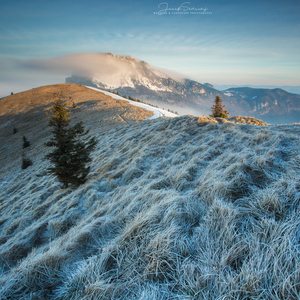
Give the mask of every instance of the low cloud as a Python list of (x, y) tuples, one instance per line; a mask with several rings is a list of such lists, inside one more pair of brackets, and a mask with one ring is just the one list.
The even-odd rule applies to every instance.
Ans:
[[(65, 82), (66, 77), (72, 76), (78, 76), (90, 79), (96, 78), (98, 81), (113, 87), (116, 87), (125, 82), (130, 82), (130, 78), (143, 75), (143, 64), (140, 64), (141, 61), (130, 56), (122, 55), (119, 56), (108, 53), (80, 53), (48, 58), (37, 58), (24, 60), (11, 58), (10, 59), (0, 60), (0, 67), (1, 71), (0, 78), (0, 97), (8, 95), (11, 91), (18, 92), (35, 87), (43, 85)], [(159, 68), (151, 65), (147, 65), (150, 69), (155, 70), (154, 73), (158, 72), (163, 73), (172, 78), (178, 81), (188, 77), (172, 71)]]
[[(31, 72), (34, 71), (51, 73), (69, 76), (72, 75), (90, 78), (90, 79), (96, 76), (97, 78), (110, 77), (121, 73), (130, 76), (137, 72), (136, 63), (140, 61), (129, 56), (119, 56), (108, 53), (80, 53), (78, 54), (72, 54), (50, 58), (23, 60), (15, 60), (16, 64), (21, 68)], [(183, 79), (183, 76), (177, 73), (168, 70), (164, 70), (156, 67), (150, 66), (152, 69), (160, 71), (177, 80)]]
[(17, 61), (20, 67), (32, 71), (36, 71), (49, 72), (57, 74), (75, 75), (79, 76), (92, 77), (98, 73), (105, 73), (111, 75), (116, 72), (120, 69), (126, 69), (130, 70), (130, 66), (123, 61), (117, 59), (117, 56), (111, 56), (107, 54), (103, 53), (82, 53), (78, 54), (71, 54), (52, 58), (34, 59), (27, 60), (25, 61), (21, 60)]

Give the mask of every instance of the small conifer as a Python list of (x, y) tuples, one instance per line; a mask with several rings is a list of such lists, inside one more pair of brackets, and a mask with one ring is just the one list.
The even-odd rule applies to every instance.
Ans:
[(222, 105), (223, 100), (220, 98), (219, 94), (218, 94), (215, 99), (215, 104), (211, 107), (212, 109), (212, 114), (211, 116), (215, 118), (219, 117), (220, 118), (227, 118), (230, 113), (226, 110), (224, 105)]
[(62, 101), (62, 95), (60, 95), (59, 99), (54, 101), (51, 113), (47, 115), (50, 117), (49, 124), (52, 128), (52, 132), (53, 136), (50, 141), (46, 142), (46, 146), (55, 148), (45, 156), (52, 164), (52, 166), (48, 168), (48, 171), (56, 176), (58, 180), (62, 183), (64, 188), (67, 188), (69, 184), (72, 184), (78, 186), (86, 181), (90, 168), (85, 165), (91, 161), (90, 154), (94, 149), (96, 145), (96, 140), (94, 137), (85, 142), (81, 138), (89, 132), (84, 130), (82, 121), (73, 126), (70, 126), (70, 113), (67, 107), (67, 104)]

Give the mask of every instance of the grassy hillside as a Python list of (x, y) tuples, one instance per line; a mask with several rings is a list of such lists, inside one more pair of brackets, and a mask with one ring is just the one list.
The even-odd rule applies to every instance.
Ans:
[(2, 177), (0, 184), (0, 299), (213, 299), (300, 299), (300, 223), (299, 208), (300, 186), (300, 161), (299, 126), (260, 126), (205, 122), (203, 118), (185, 116), (172, 119), (158, 119), (125, 125), (121, 127), (97, 131), (99, 143), (94, 153), (90, 179), (79, 188), (62, 190), (56, 180), (45, 173), (47, 162), (36, 160), (32, 166), (23, 171), (7, 172)]
[[(70, 103), (71, 108), (73, 101), (76, 105), (76, 109), (72, 109), (72, 122), (83, 121), (85, 126), (90, 128), (92, 134), (126, 124), (134, 123), (151, 117), (153, 113), (142, 108), (133, 106), (124, 101), (116, 100), (111, 97), (104, 94), (76, 84), (56, 84), (37, 88), (0, 99), (0, 179), (6, 172), (19, 171), (21, 164), (21, 157), (23, 152), (33, 160), (40, 160), (44, 154), (44, 143), (49, 139), (50, 131), (46, 114), (49, 110), (56, 95), (63, 93), (63, 98)], [(29, 140), (32, 146), (24, 151), (22, 151), (23, 135)], [(17, 133), (13, 135), (13, 129), (17, 129)]]

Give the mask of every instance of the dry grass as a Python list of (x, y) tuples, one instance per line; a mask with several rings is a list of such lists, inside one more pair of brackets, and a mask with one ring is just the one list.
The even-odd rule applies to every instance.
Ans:
[(221, 124), (225, 123), (244, 124), (248, 124), (260, 126), (268, 126), (269, 124), (255, 118), (251, 117), (236, 116), (228, 118), (215, 118), (206, 116), (202, 116), (198, 118), (198, 122), (201, 123), (217, 123)]
[[(109, 128), (120, 126), (140, 121), (151, 117), (153, 113), (144, 109), (130, 105), (125, 101), (116, 100), (104, 94), (76, 84), (58, 84), (56, 85), (45, 86), (9, 96), (0, 100), (0, 145), (1, 175), (12, 171), (17, 172), (22, 163), (22, 154), (25, 153), (33, 162), (41, 160), (44, 154), (44, 143), (49, 139), (50, 133), (50, 129), (47, 125), (48, 121), (46, 114), (51, 106), (55, 96), (63, 92), (64, 99), (70, 103), (71, 108), (73, 101), (76, 105), (76, 109), (72, 109), (72, 116), (73, 122), (84, 121), (84, 125), (91, 128), (92, 135), (101, 129), (105, 131)], [(22, 150), (22, 138), (24, 134), (30, 142), (32, 147)], [(13, 128), (17, 128), (17, 133), (13, 134)]]
[(94, 152), (90, 179), (77, 190), (61, 190), (56, 180), (43, 171), (47, 166), (47, 162), (35, 160), (34, 165), (25, 170), (5, 173), (0, 182), (0, 220), (1, 240), (0, 299), (202, 299), (300, 299), (300, 223), (299, 210), (300, 188), (300, 165), (299, 126), (277, 126), (259, 127), (247, 124), (199, 122), (198, 118), (185, 116), (172, 119), (159, 119), (130, 124), (104, 131), (100, 127), (94, 132), (99, 138), (98, 148)]
[(255, 118), (251, 117), (235, 116), (235, 117), (228, 118), (228, 121), (233, 122), (239, 124), (248, 124), (260, 126), (265, 126), (270, 125), (262, 121)]

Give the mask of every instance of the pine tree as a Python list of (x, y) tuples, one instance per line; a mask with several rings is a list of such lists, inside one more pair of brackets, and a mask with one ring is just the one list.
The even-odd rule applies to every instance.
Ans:
[(211, 116), (215, 118), (217, 117), (222, 118), (227, 118), (230, 113), (226, 110), (224, 105), (222, 105), (223, 100), (220, 98), (219, 94), (218, 94), (215, 99), (215, 104), (211, 107), (212, 109), (212, 114)]
[(86, 181), (90, 168), (85, 165), (91, 161), (90, 154), (94, 149), (97, 143), (94, 137), (85, 142), (81, 138), (89, 132), (84, 130), (82, 121), (78, 123), (74, 126), (70, 126), (70, 113), (67, 107), (67, 104), (62, 101), (62, 96), (60, 96), (58, 100), (55, 100), (52, 109), (51, 114), (47, 114), (50, 118), (48, 125), (52, 127), (52, 132), (53, 136), (50, 141), (46, 142), (46, 146), (55, 148), (45, 156), (52, 164), (48, 171), (56, 176), (58, 180), (62, 183), (64, 188), (67, 188), (69, 184), (72, 184), (78, 186)]

